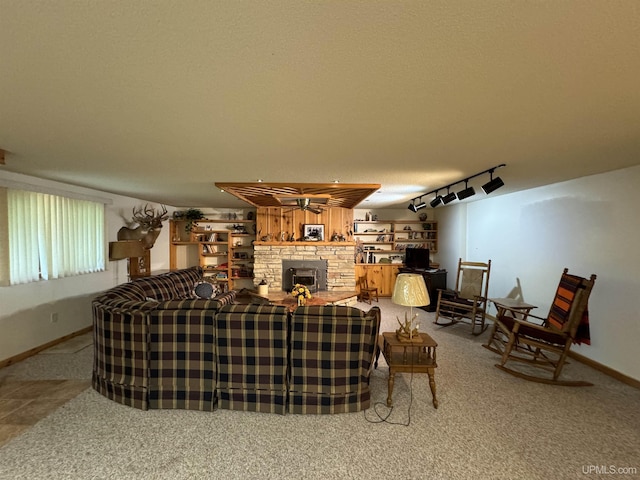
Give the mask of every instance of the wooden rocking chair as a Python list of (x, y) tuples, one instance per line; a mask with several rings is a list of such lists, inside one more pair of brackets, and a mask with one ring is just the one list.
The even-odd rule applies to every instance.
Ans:
[[(498, 308), (498, 313), (489, 340), (484, 347), (501, 355), (501, 361), (496, 367), (520, 378), (541, 383), (575, 386), (592, 386), (590, 382), (559, 380), (567, 356), (573, 343), (590, 343), (588, 320), (588, 300), (597, 275), (591, 275), (589, 280), (568, 273), (565, 267), (547, 318), (538, 317), (528, 313), (522, 318), (514, 318), (511, 312), (503, 308)], [(535, 367), (533, 371), (551, 372), (551, 375), (539, 376), (504, 366), (509, 361), (521, 362)]]
[(472, 325), (471, 334), (478, 335), (485, 331), (487, 327), (485, 323), (489, 279), (491, 260), (486, 263), (463, 261), (460, 257), (457, 274), (455, 290), (439, 290), (436, 312), (435, 324), (446, 326), (462, 321), (467, 321)]

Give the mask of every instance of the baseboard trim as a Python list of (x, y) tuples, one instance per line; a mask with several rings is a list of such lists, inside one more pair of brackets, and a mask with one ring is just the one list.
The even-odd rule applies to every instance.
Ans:
[(42, 351), (75, 337), (92, 331), (92, 325), (72, 333), (51, 341), (27, 351), (1, 361), (0, 362), (0, 368), (2, 368), (17, 363), (37, 354)]
[(640, 381), (626, 375), (591, 359), (575, 352), (569, 351), (569, 356), (577, 361), (593, 368), (617, 380), (630, 386), (640, 389)]

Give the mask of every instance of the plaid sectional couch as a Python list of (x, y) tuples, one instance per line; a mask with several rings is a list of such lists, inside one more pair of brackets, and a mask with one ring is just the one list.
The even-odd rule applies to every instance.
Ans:
[(275, 413), (330, 413), (353, 412), (368, 408), (370, 403), (369, 377), (375, 356), (381, 311), (375, 306), (367, 312), (352, 307), (336, 306), (299, 307), (291, 314), (286, 307), (276, 305), (236, 304), (236, 292), (230, 292), (210, 300), (191, 298), (192, 286), (201, 279), (202, 269), (195, 267), (137, 280), (113, 288), (94, 299), (94, 347), (93, 386), (99, 393), (119, 403), (141, 409), (174, 408), (212, 411), (217, 408)]
[(213, 410), (216, 404), (215, 392), (216, 374), (213, 346), (215, 313), (224, 305), (234, 303), (235, 291), (228, 292), (212, 299), (193, 298), (192, 293), (195, 284), (202, 279), (202, 268), (195, 267), (140, 279), (114, 287), (95, 298), (92, 303), (94, 324), (94, 359), (92, 380), (93, 388), (106, 397), (123, 404), (145, 410), (151, 408), (173, 408)]

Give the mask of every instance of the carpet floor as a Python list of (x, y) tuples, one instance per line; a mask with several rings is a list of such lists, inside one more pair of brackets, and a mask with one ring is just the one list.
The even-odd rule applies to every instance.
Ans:
[[(437, 341), (438, 366), (435, 375), (439, 408), (434, 409), (426, 374), (397, 374), (391, 410), (386, 407), (388, 369), (382, 358), (370, 381), (374, 406), (365, 412), (335, 415), (278, 415), (220, 410), (209, 412), (170, 410), (141, 411), (111, 402), (88, 388), (0, 447), (0, 479), (355, 479), (378, 477), (401, 479), (537, 479), (611, 478), (613, 472), (623, 478), (640, 478), (640, 391), (575, 361), (564, 367), (565, 377), (593, 381), (593, 387), (560, 387), (527, 382), (495, 369), (497, 355), (481, 347), (488, 333), (475, 337), (469, 334), (469, 325), (435, 326), (432, 314), (420, 310), (421, 328)], [(29, 380), (60, 378), (88, 380), (91, 372), (91, 348), (64, 355), (39, 355), (0, 370), (0, 379)], [(389, 299), (380, 299), (384, 331), (396, 330), (396, 316), (403, 318), (405, 308), (393, 305)]]

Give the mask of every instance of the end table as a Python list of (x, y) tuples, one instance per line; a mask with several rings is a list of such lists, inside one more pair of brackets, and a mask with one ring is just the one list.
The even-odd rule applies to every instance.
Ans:
[(433, 399), (433, 405), (437, 410), (438, 404), (436, 397), (436, 386), (434, 376), (434, 370), (437, 366), (436, 359), (436, 351), (437, 343), (427, 333), (419, 333), (420, 341), (415, 341), (411, 343), (400, 341), (396, 336), (396, 332), (383, 332), (379, 339), (379, 349), (376, 356), (375, 367), (377, 368), (379, 355), (381, 350), (389, 368), (388, 391), (387, 406), (392, 407), (392, 395), (393, 391), (395, 374), (399, 372), (416, 373), (427, 373), (429, 378), (429, 383)]

